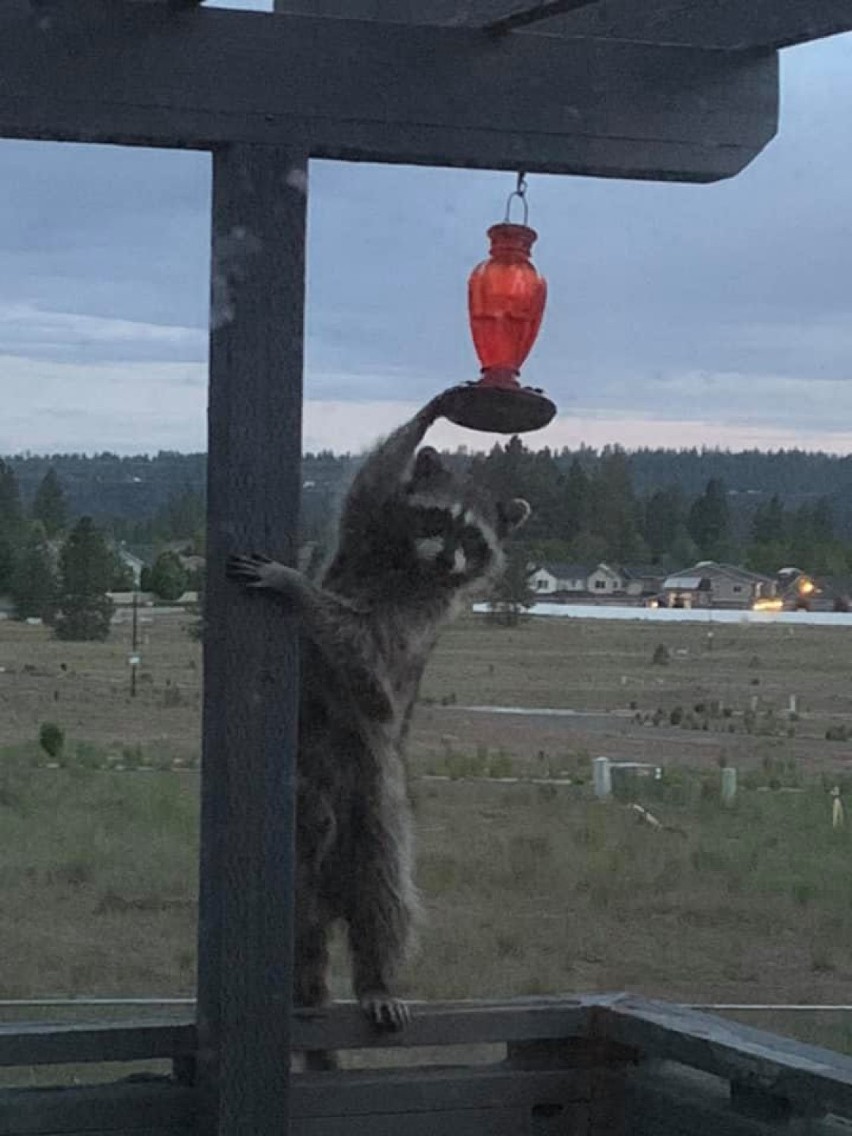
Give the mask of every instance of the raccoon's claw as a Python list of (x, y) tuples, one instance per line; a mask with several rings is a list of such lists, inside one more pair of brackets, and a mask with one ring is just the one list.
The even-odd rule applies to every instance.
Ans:
[(359, 1000), (361, 1008), (373, 1025), (380, 1029), (401, 1030), (410, 1023), (411, 1015), (408, 1005), (399, 999), (387, 994), (370, 994), (362, 996)]

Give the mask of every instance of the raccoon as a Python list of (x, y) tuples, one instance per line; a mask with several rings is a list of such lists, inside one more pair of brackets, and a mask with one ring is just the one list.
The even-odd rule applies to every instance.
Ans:
[[(434, 448), (418, 448), (428, 428), (447, 409), (451, 391), (431, 402), (369, 454), (355, 478), (342, 509), (336, 550), (318, 585), (290, 568), (258, 554), (231, 557), (228, 575), (296, 609), (301, 621), (301, 681), (298, 765), (294, 999), (296, 1006), (319, 1007), (328, 1001), (328, 936), (333, 923), (343, 920), (347, 934), (354, 991), (363, 1010), (377, 1027), (400, 1028), (408, 1021), (408, 1007), (393, 994), (395, 977), (410, 941), (418, 906), (413, 877), (412, 823), (403, 762), (404, 746), (423, 671), (443, 623), (501, 572), (505, 537), (526, 520), (531, 509), (523, 499), (496, 502), (447, 468)], [(308, 1067), (331, 1068), (331, 1055), (315, 1054)]]

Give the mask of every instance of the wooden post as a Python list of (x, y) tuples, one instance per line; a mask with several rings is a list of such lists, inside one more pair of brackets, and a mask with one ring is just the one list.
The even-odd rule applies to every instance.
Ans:
[(234, 551), (258, 551), (291, 563), (295, 560), (300, 481), (307, 156), (274, 146), (233, 145), (214, 152), (208, 479), (208, 573), (205, 596), (202, 819), (198, 1011), (201, 1132), (229, 1136), (283, 1136), (288, 1131), (294, 833), (294, 775), (297, 738), (298, 662), (295, 622), (287, 611), (225, 579), (225, 558)]
[(131, 654), (129, 659), (130, 669), (130, 696), (135, 698), (137, 691), (137, 673), (140, 663), (138, 652), (138, 591), (134, 585), (132, 600)]

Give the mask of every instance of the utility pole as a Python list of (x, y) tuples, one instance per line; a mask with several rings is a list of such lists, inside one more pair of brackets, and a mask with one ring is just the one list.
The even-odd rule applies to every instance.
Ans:
[(132, 604), (132, 634), (131, 653), (129, 661), (130, 665), (130, 697), (136, 697), (137, 674), (140, 658), (137, 652), (138, 640), (138, 591), (134, 588)]

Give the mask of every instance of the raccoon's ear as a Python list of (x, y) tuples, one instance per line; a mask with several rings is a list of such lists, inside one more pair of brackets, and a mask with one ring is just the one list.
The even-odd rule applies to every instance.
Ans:
[(505, 534), (522, 526), (527, 520), (531, 513), (531, 507), (525, 499), (516, 498), (506, 503), (501, 503), (498, 508), (502, 528)]
[(439, 474), (444, 472), (444, 468), (437, 450), (429, 446), (420, 449), (416, 456), (411, 477), (412, 482), (425, 481), (435, 478)]

